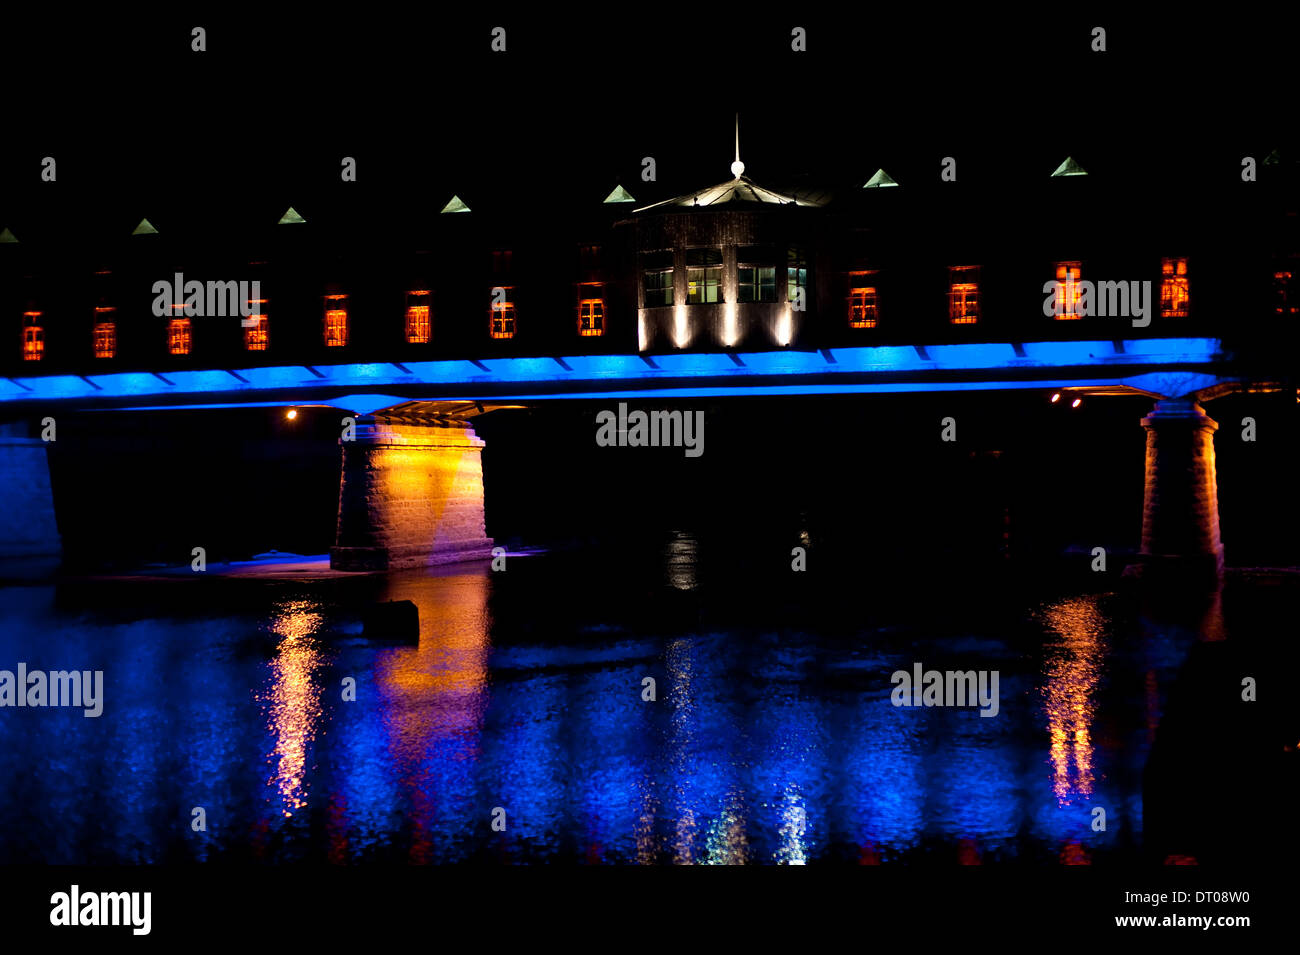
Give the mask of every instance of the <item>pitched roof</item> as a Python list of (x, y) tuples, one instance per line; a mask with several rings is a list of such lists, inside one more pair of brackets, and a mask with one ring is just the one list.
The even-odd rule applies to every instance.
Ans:
[(747, 177), (740, 175), (730, 181), (639, 208), (633, 212), (640, 212), (663, 207), (675, 207), (688, 208), (709, 207), (731, 203), (742, 204), (793, 205), (804, 207), (819, 205), (818, 203), (773, 191), (757, 184)]
[(1086, 171), (1071, 157), (1067, 157), (1050, 176), (1054, 177), (1088, 175)]
[(634, 197), (619, 183), (602, 202), (607, 203), (616, 203), (635, 202)]

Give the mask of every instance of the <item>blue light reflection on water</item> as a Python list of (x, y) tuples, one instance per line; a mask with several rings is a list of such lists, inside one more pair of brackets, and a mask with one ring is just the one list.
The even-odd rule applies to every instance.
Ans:
[[(48, 588), (10, 588), (3, 612), (0, 668), (104, 669), (104, 716), (88, 720), (76, 709), (1, 709), (0, 861), (73, 862), (253, 859), (272, 861), (571, 861), (597, 863), (799, 863), (831, 858), (874, 863), (928, 857), (950, 862), (1086, 856), (1115, 846), (1118, 832), (1141, 836), (1140, 771), (1162, 693), (1190, 636), (1148, 631), (1114, 613), (1105, 595), (1054, 597), (1029, 618), (1032, 638), (913, 629), (888, 634), (866, 623), (848, 640), (808, 630), (655, 629), (629, 616), (583, 631), (548, 615), (546, 559), (536, 559), (538, 581), (505, 594), (484, 567), (438, 576), (394, 575), (382, 596), (415, 599), (422, 613), (419, 647), (376, 647), (349, 638), (328, 589), (268, 598), (262, 608), (161, 616), (137, 608), (132, 618), (55, 608)], [(893, 707), (889, 674), (918, 660), (928, 666), (995, 667), (1001, 671), (1001, 714), (983, 719), (975, 709)], [(538, 627), (523, 634), (493, 618), (494, 600), (534, 598)], [(1116, 699), (1107, 684), (1118, 669), (1140, 697)], [(1109, 830), (1092, 832), (1090, 806), (1108, 806)], [(206, 832), (191, 827), (194, 806), (206, 812)], [(356, 702), (343, 700), (345, 677), (356, 680)], [(1130, 643), (1132, 660), (1116, 661), (1116, 645)], [(491, 826), (496, 810), (504, 810), (505, 831)]]

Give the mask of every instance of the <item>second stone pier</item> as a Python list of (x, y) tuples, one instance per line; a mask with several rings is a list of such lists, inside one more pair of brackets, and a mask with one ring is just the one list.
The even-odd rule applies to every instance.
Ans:
[(1215, 453), (1212, 439), (1217, 426), (1196, 401), (1189, 399), (1161, 399), (1141, 424), (1147, 430), (1142, 541), (1139, 570), (1143, 577), (1190, 581), (1199, 580), (1211, 584), (1223, 577), (1225, 552), (1220, 538)]
[(356, 416), (355, 435), (340, 441), (342, 460), (336, 543), (331, 550), (331, 568), (342, 570), (385, 570), (421, 567), (490, 557), (493, 541), (486, 536), (483, 490), (482, 450), (485, 444), (465, 421), (456, 418), (404, 417), (379, 413)]

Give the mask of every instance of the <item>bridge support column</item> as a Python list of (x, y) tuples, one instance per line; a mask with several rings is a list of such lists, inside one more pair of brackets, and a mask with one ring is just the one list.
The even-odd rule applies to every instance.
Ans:
[(336, 544), (331, 550), (331, 568), (343, 570), (377, 570), (411, 568), (484, 558), (491, 556), (492, 540), (486, 536), (481, 455), (484, 443), (464, 421), (447, 418), (414, 422), (378, 413), (357, 416), (355, 440), (341, 440), (342, 462)]
[(1218, 426), (1193, 398), (1160, 400), (1141, 424), (1147, 429), (1143, 523), (1139, 573), (1145, 578), (1172, 578), (1182, 581), (1197, 580), (1212, 584), (1223, 578), (1224, 552), (1220, 534), (1213, 435)]
[(0, 575), (12, 570), (23, 576), (55, 570), (61, 559), (61, 542), (56, 523), (46, 442), (29, 435), (28, 424), (20, 423), (0, 425), (0, 486), (5, 487), (5, 504), (0, 513)]

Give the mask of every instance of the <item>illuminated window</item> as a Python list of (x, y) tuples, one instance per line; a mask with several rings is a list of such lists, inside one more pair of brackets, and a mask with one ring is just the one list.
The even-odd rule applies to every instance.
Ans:
[(716, 303), (721, 301), (722, 253), (717, 249), (692, 249), (687, 251), (687, 266), (688, 304), (699, 304)]
[(604, 334), (604, 299), (582, 299), (579, 303), (578, 329), (581, 337), (597, 337)]
[(1274, 302), (1274, 310), (1276, 315), (1293, 315), (1300, 314), (1300, 304), (1296, 300), (1293, 285), (1294, 272), (1288, 270), (1275, 272), (1273, 276)]
[(1081, 262), (1074, 261), (1056, 263), (1056, 298), (1054, 304), (1054, 312), (1056, 320), (1076, 320), (1082, 318), (1080, 311), (1081, 286), (1079, 285), (1081, 273)]
[(251, 323), (242, 326), (245, 349), (249, 351), (266, 351), (269, 346), (269, 317), (264, 310), (267, 299), (248, 300), (247, 304), (250, 313), (256, 305), (257, 314), (248, 316), (243, 320)]
[(43, 358), (44, 346), (44, 332), (43, 327), (40, 323), (42, 313), (38, 311), (29, 311), (23, 314), (22, 344), (23, 354), (23, 359), (27, 361), (38, 361)]
[(422, 344), (431, 342), (431, 322), (430, 293), (427, 289), (407, 292), (406, 323), (406, 341), (411, 344)]
[(94, 321), (92, 332), (93, 353), (95, 358), (111, 359), (115, 357), (116, 347), (116, 325), (112, 319), (116, 308), (105, 306), (99, 306), (94, 309)]
[(247, 320), (252, 323), (243, 327), (244, 343), (247, 351), (266, 351), (269, 346), (269, 318), (265, 313), (254, 316), (249, 316)]
[(647, 270), (643, 272), (644, 306), (648, 308), (655, 307), (670, 306), (674, 304), (674, 275), (672, 267), (667, 269)]
[(493, 301), (490, 313), (490, 334), (493, 339), (509, 339), (514, 337), (516, 329), (516, 313), (514, 304), (511, 300), (513, 287), (501, 287), (505, 293), (505, 301)]
[(173, 355), (189, 355), (192, 349), (192, 322), (188, 317), (170, 319), (168, 325), (168, 345), (169, 353)]
[(604, 334), (605, 303), (603, 297), (603, 285), (599, 283), (579, 283), (578, 288), (578, 334), (583, 337), (596, 337)]
[(347, 295), (338, 293), (325, 295), (324, 330), (324, 342), (327, 347), (343, 347), (347, 345), (349, 329), (347, 303)]
[(776, 302), (776, 267), (771, 267), (740, 264), (738, 268), (738, 301), (742, 303), (755, 302)]
[(801, 250), (791, 248), (788, 252), (787, 279), (787, 301), (794, 302), (798, 301), (802, 289), (804, 302), (806, 307), (808, 273), (807, 262)]
[(1189, 313), (1189, 282), (1187, 274), (1187, 258), (1162, 258), (1161, 317), (1166, 318), (1187, 317)]
[(849, 288), (848, 311), (849, 326), (853, 328), (874, 328), (878, 326), (879, 314), (878, 291), (872, 277), (878, 274), (876, 270), (849, 272)]
[(949, 313), (950, 322), (954, 324), (976, 324), (979, 318), (979, 266), (959, 266), (950, 268)]

